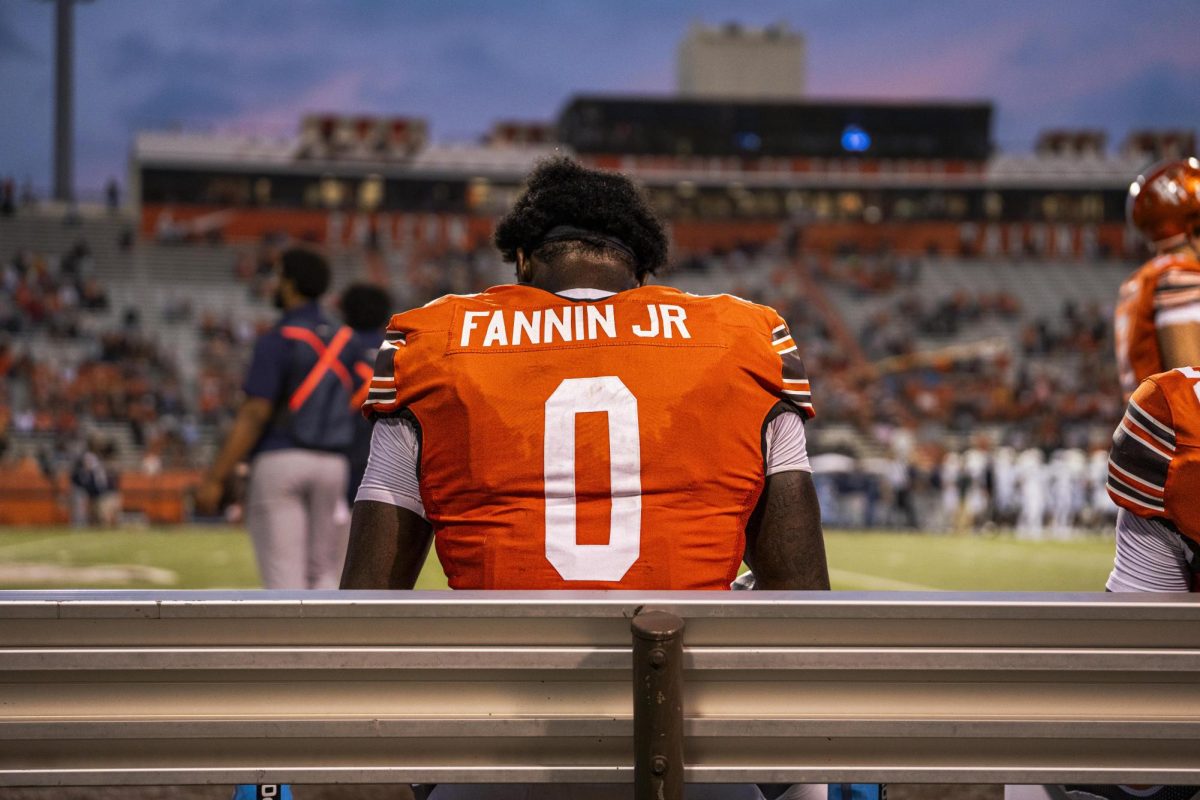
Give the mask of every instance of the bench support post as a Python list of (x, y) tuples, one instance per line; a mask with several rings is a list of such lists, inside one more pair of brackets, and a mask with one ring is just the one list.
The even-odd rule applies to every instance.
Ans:
[(633, 647), (635, 783), (635, 800), (682, 800), (684, 784), (682, 642), (684, 623), (679, 617), (664, 612), (648, 611), (639, 614), (632, 619)]

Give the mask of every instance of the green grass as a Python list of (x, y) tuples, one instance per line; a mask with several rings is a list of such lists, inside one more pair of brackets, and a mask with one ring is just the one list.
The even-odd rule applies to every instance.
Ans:
[[(229, 527), (181, 527), (160, 529), (76, 532), (68, 528), (0, 529), (0, 589), (61, 588), (157, 588), (161, 589), (258, 588), (259, 582), (250, 542), (243, 530)], [(978, 591), (1102, 591), (1112, 561), (1113, 545), (1107, 537), (1061, 542), (1027, 542), (1007, 537), (937, 536), (893, 533), (828, 532), (826, 537), (833, 585), (837, 590), (907, 590), (936, 589)], [(445, 589), (445, 579), (433, 555), (417, 583), (419, 589)]]
[(826, 536), (833, 588), (844, 590), (909, 590), (932, 589), (972, 591), (1102, 591), (1113, 561), (1114, 545), (1108, 536), (1067, 541), (1039, 542), (1017, 540), (1009, 536), (966, 536), (833, 532)]
[[(242, 532), (231, 528), (180, 527), (158, 529), (103, 531), (77, 531), (67, 528), (0, 530), (0, 588), (159, 588), (182, 589), (217, 588), (258, 588), (260, 583), (249, 538)], [(138, 569), (128, 570), (132, 576), (123, 582), (88, 579), (87, 573), (71, 575), (82, 568), (97, 566), (153, 567), (173, 573), (174, 579), (169, 583), (138, 578)], [(16, 580), (20, 566), (49, 565), (64, 568), (61, 579), (27, 582)]]

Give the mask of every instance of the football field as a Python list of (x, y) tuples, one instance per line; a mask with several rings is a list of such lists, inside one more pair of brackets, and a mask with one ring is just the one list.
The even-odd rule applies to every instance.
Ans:
[[(1102, 591), (1112, 560), (1112, 539), (1098, 536), (1068, 541), (1035, 542), (1016, 540), (1010, 536), (928, 535), (905, 533), (828, 531), (826, 537), (833, 588), (837, 590), (903, 591), (936, 590), (992, 591)], [(112, 531), (76, 531), (69, 528), (0, 529), (0, 589), (63, 588), (208, 589), (259, 588), (258, 576), (247, 534), (240, 528), (214, 526)], [(417, 587), (424, 589), (445, 589), (445, 577), (432, 554)]]

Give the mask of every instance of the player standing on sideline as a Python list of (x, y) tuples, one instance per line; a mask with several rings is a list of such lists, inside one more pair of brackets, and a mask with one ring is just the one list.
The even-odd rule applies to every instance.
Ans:
[[(507, 261), (515, 261), (519, 284), (496, 287), (478, 295), (450, 296), (392, 318), (365, 408), (376, 423), (366, 475), (357, 495), (343, 589), (412, 588), (432, 539), (452, 589), (727, 589), (743, 559), (754, 568), (761, 589), (828, 589), (829, 583), (817, 501), (806, 453), (804, 421), (813, 415), (808, 378), (786, 324), (773, 310), (728, 296), (702, 297), (644, 283), (666, 261), (667, 243), (661, 225), (629, 179), (559, 159), (542, 163), (529, 177), (526, 190), (496, 230), (496, 244)], [(554, 797), (611, 797), (630, 787), (544, 787)], [(692, 787), (688, 797), (762, 797), (754, 787)], [(488, 797), (543, 796), (532, 787), (487, 787)], [(479, 788), (442, 786), (434, 798), (482, 797)]]
[(197, 492), (197, 509), (211, 513), (218, 508), (227, 479), (237, 464), (250, 456), (251, 466), (246, 517), (264, 586), (268, 589), (336, 589), (345, 554), (347, 534), (345, 497), (348, 467), (345, 453), (353, 440), (355, 420), (349, 409), (355, 388), (356, 362), (361, 361), (352, 330), (331, 320), (318, 304), (332, 280), (326, 258), (309, 249), (294, 248), (282, 253), (275, 303), (283, 312), (280, 322), (257, 340), (244, 386), (245, 398), (227, 438)]
[(1157, 165), (1136, 179), (1130, 187), (1127, 208), (1128, 219), (1154, 247), (1157, 254), (1121, 285), (1114, 326), (1119, 375), (1126, 398), (1148, 376), (1178, 367), (1200, 364), (1200, 161), (1194, 158)]

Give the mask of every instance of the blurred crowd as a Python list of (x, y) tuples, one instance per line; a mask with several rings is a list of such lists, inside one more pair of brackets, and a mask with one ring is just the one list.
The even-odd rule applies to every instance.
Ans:
[(0, 293), (0, 332), (19, 335), (34, 332), (44, 332), (53, 338), (78, 338), (82, 335), (81, 318), (87, 312), (102, 312), (109, 309), (108, 295), (91, 274), (93, 265), (90, 249), (85, 241), (80, 240), (60, 258), (54, 259), (25, 250), (18, 251), (4, 264), (0, 277), (3, 289)]
[(991, 446), (985, 436), (980, 441), (963, 450), (945, 451), (939, 446), (903, 447), (885, 456), (859, 458), (837, 452), (829, 452), (813, 457), (814, 479), (820, 497), (823, 520), (831, 527), (864, 528), (879, 527), (962, 533), (1013, 529), (1021, 539), (1065, 538), (1081, 532), (1111, 532), (1117, 509), (1107, 495), (1108, 447), (1045, 449), (1034, 447)]
[[(1050, 488), (1066, 466), (1084, 476), (1121, 412), (1107, 310), (1066, 301), (1054, 318), (1022, 318), (1020, 300), (1008, 294), (956, 292), (940, 298), (921, 297), (913, 291), (919, 274), (934, 266), (888, 255), (809, 261), (797, 271), (769, 248), (736, 248), (677, 263), (676, 275), (700, 275), (728, 285), (722, 289), (777, 308), (803, 349), (819, 415), (813, 444), (825, 511), (831, 524), (900, 526), (951, 529), (1014, 525), (1013, 497), (1027, 501), (1021, 488), (1037, 479)], [(200, 465), (207, 454), (196, 445), (219, 437), (234, 416), (253, 339), (273, 320), (274, 262), (286, 240), (269, 238), (237, 255), (227, 268), (261, 311), (254, 319), (239, 318), (225, 309), (196, 308), (184, 288), (150, 309), (112, 309), (106, 287), (96, 280), (87, 241), (79, 240), (59, 258), (21, 250), (4, 263), (0, 301), (0, 426), (5, 435), (41, 434), (39, 461), (47, 475), (91, 476), (90, 485), (118, 486), (117, 464), (149, 472)], [(443, 294), (477, 291), (506, 278), (491, 249), (429, 257), (370, 249), (342, 256), (370, 280), (399, 279), (401, 307), (417, 306)], [(886, 303), (857, 331), (847, 329), (812, 292), (832, 286)], [(1045, 501), (1056, 516), (1038, 523), (1057, 530), (1086, 522), (1100, 513), (1073, 499), (1068, 525), (1064, 503)], [(1006, 342), (966, 343), (973, 326), (983, 320), (1009, 327), (1015, 334)], [(1004, 446), (947, 453), (948, 445), (982, 432)], [(1064, 497), (1091, 498), (1093, 490), (1083, 484), (1049, 489)], [(181, 337), (195, 343), (186, 366), (168, 343)], [(767, 280), (743, 281), (763, 262), (772, 265)], [(987, 468), (980, 472), (978, 451), (986, 453)], [(842, 438), (824, 436), (830, 428), (842, 432)], [(25, 345), (36, 339), (49, 344), (40, 348)], [(1034, 510), (1024, 526), (1034, 531)]]
[(873, 314), (859, 330), (859, 340), (869, 358), (881, 358), (907, 355), (915, 351), (918, 336), (951, 338), (973, 325), (988, 319), (1012, 320), (1018, 317), (1021, 311), (1020, 301), (1005, 291), (994, 294), (974, 294), (959, 290), (946, 297), (930, 300), (908, 291), (896, 298), (889, 306)]

